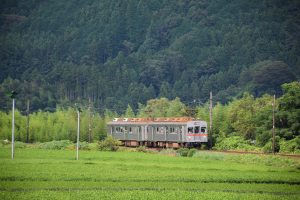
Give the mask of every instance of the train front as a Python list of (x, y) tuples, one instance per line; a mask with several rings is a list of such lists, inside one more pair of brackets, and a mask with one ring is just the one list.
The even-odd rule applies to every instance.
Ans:
[(208, 142), (207, 123), (204, 121), (192, 121), (187, 123), (187, 127), (186, 142), (187, 142), (194, 145), (197, 144), (204, 143)]

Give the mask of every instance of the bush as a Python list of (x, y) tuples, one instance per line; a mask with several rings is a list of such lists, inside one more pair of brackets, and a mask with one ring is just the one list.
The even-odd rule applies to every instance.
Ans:
[(79, 145), (79, 149), (82, 150), (91, 150), (90, 145), (89, 147), (89, 143), (84, 141), (85, 142), (80, 142)]
[(10, 141), (6, 139), (7, 140), (1, 140), (2, 147), (3, 146), (10, 144)]
[(119, 149), (119, 145), (121, 145), (121, 142), (115, 139), (111, 136), (107, 136), (105, 140), (101, 141), (98, 142), (98, 149), (102, 151), (117, 151)]
[[(271, 138), (268, 143), (266, 143), (262, 150), (263, 150), (264, 153), (272, 153), (273, 151), (273, 147), (272, 143), (273, 139)], [(279, 152), (280, 148), (279, 140), (279, 136), (278, 135), (275, 139), (275, 152)]]
[(283, 153), (300, 153), (300, 136), (297, 137), (291, 140), (286, 141), (285, 139), (280, 140), (279, 145), (280, 143), (280, 152)]
[(17, 141), (15, 142), (14, 143), (14, 148), (25, 148), (26, 146), (26, 144), (22, 142)]
[(161, 149), (163, 150), (159, 151), (159, 154), (165, 155), (176, 156), (177, 155), (177, 151), (171, 148), (167, 148), (165, 149)]
[(177, 150), (177, 152), (180, 156), (185, 157), (187, 157), (189, 150), (188, 148), (181, 148)]
[(195, 149), (190, 149), (188, 152), (187, 157), (193, 157), (193, 155), (198, 151)]
[(45, 149), (54, 149), (58, 150), (65, 149), (69, 146), (74, 144), (71, 141), (67, 140), (62, 140), (60, 141), (54, 141), (42, 143), (40, 144), (40, 148)]
[(147, 151), (145, 146), (140, 146), (136, 148), (137, 153), (138, 152), (142, 152), (146, 153)]
[(249, 151), (256, 150), (258, 149), (254, 146), (251, 146), (249, 142), (243, 139), (242, 137), (238, 136), (234, 136), (226, 138), (225, 138), (222, 140), (218, 141), (214, 149), (221, 150), (242, 150)]

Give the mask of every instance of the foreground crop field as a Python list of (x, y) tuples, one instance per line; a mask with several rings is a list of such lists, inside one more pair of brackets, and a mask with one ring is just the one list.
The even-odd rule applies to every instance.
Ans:
[(221, 160), (214, 156), (194, 157), (190, 158), (184, 157), (174, 157), (155, 154), (136, 152), (115, 152), (81, 151), (79, 161), (74, 160), (75, 152), (70, 150), (16, 149), (16, 156), (14, 161), (10, 160), (10, 149), (0, 148), (0, 199), (223, 199), (300, 199), (300, 172), (299, 167), (291, 166), (270, 166), (258, 163), (250, 164), (245, 164), (227, 160)]

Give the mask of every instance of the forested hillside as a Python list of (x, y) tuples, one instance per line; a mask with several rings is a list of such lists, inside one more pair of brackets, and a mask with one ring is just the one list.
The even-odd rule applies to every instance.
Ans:
[(206, 101), (210, 90), (214, 93), (216, 100), (225, 103), (237, 96), (241, 96), (245, 90), (257, 97), (265, 93), (281, 95), (280, 85), (300, 78), (300, 1), (268, 0), (241, 1), (237, 0), (178, 0), (174, 1), (168, 0), (100, 0), (83, 1), (79, 0), (60, 1), (24, 0), (1, 0), (0, 32), (0, 109), (8, 110), (10, 102), (4, 95), (5, 91), (14, 89), (19, 92), (17, 106), (21, 111), (26, 109), (25, 103), (29, 98), (33, 110), (41, 109), (50, 110), (59, 106), (71, 105), (76, 101), (86, 102), (89, 97), (101, 113), (106, 108), (123, 114), (128, 104), (136, 111), (139, 102), (145, 104), (147, 100), (159, 97), (173, 98), (178, 97), (185, 103), (195, 100)]

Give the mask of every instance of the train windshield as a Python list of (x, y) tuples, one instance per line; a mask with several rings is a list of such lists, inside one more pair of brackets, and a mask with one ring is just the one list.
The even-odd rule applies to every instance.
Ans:
[(188, 127), (188, 133), (193, 133), (193, 129), (195, 128), (191, 127)]
[(200, 127), (199, 126), (195, 126), (194, 132), (195, 131), (194, 133), (197, 134), (200, 132)]
[(201, 133), (206, 133), (206, 127), (201, 127)]

